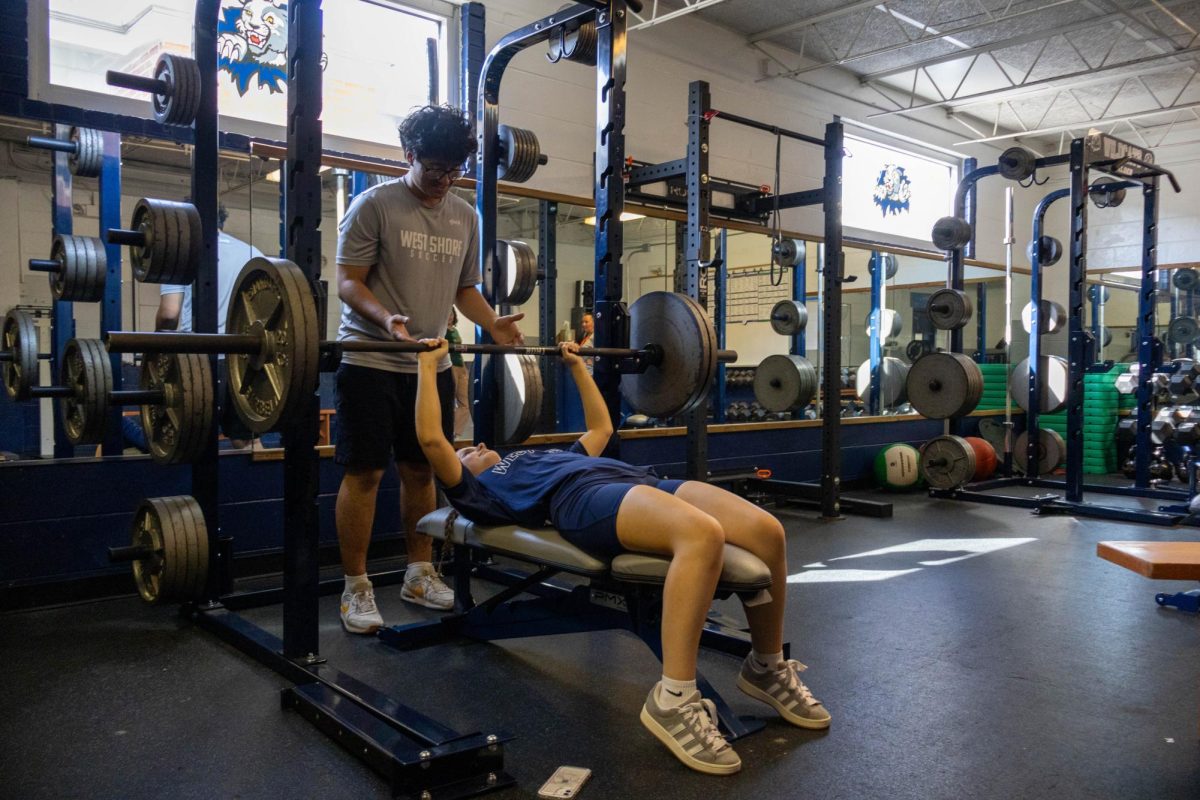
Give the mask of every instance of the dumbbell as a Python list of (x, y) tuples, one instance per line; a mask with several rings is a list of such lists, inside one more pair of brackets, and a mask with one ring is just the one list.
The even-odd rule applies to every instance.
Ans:
[(1174, 470), (1170, 462), (1166, 459), (1164, 449), (1160, 447), (1153, 450), (1151, 461), (1149, 466), (1151, 479), (1163, 482), (1169, 482), (1173, 476)]

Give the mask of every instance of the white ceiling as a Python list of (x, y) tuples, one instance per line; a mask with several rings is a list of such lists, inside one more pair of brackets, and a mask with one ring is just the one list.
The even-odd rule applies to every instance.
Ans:
[(764, 81), (795, 81), (824, 89), (845, 85), (847, 72), (857, 80), (854, 96), (880, 109), (867, 118), (907, 115), (948, 126), (962, 134), (962, 141), (1024, 141), (1045, 149), (1057, 149), (1094, 126), (1152, 148), (1200, 141), (1200, 0), (808, 0), (688, 0), (664, 4), (649, 0), (632, 27), (668, 22), (684, 13), (694, 13), (747, 39), (749, 57), (765, 60)]

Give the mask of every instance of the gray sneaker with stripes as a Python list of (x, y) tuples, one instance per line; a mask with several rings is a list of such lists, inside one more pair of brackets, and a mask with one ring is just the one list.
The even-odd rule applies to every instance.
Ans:
[(716, 775), (729, 775), (741, 770), (741, 760), (720, 732), (715, 723), (717, 716), (715, 705), (709, 700), (703, 700), (699, 692), (695, 692), (679, 707), (663, 709), (657, 701), (659, 687), (657, 683), (651, 690), (640, 716), (642, 724), (672, 752), (685, 765), (700, 772)]
[(823, 729), (830, 726), (831, 717), (820, 702), (813, 697), (809, 689), (799, 680), (798, 673), (805, 670), (806, 666), (795, 660), (788, 660), (777, 670), (760, 669), (753, 661), (753, 656), (748, 656), (743, 665), (737, 681), (738, 688), (748, 695), (774, 707), (784, 719), (794, 725), (809, 729)]

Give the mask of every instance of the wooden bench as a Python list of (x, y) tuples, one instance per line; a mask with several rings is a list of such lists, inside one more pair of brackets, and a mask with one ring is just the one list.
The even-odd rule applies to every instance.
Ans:
[(1181, 580), (1200, 580), (1200, 542), (1125, 541), (1099, 542), (1096, 555), (1152, 579)]

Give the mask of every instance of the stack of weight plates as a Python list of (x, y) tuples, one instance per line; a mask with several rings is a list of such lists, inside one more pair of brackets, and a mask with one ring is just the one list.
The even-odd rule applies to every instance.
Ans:
[(978, 365), (983, 377), (984, 387), (981, 399), (975, 410), (995, 410), (1004, 408), (1007, 390), (1008, 368), (1005, 363), (984, 363)]
[(1116, 438), (1117, 417), (1120, 396), (1115, 387), (1117, 372), (1111, 371), (1104, 373), (1084, 373), (1084, 404), (1085, 414), (1083, 430), (1084, 446), (1084, 474), (1107, 474), (1117, 471)]

